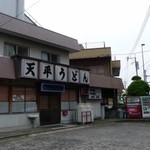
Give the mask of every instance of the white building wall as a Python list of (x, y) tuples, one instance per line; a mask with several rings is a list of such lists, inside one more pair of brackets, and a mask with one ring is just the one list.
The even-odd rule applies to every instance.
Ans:
[(33, 58), (41, 59), (41, 53), (42, 51), (47, 52), (58, 55), (60, 56), (60, 60), (59, 63), (69, 65), (69, 52), (61, 50), (57, 50), (57, 49), (41, 45), (36, 45), (30, 44), (30, 57), (35, 57)]
[(0, 35), (0, 55), (3, 56), (4, 52), (4, 42), (6, 42), (19, 45), (22, 46), (29, 47), (30, 51), (29, 49), (29, 57), (38, 58), (36, 59), (41, 59), (41, 52), (43, 51), (47, 51), (47, 52), (55, 54), (60, 56), (60, 60), (59, 63), (62, 64), (69, 65), (69, 52), (67, 51), (61, 50), (44, 45), (33, 42), (32, 42), (25, 40), (14, 37), (12, 37), (4, 35)]
[(91, 100), (87, 101), (89, 104), (90, 102), (93, 107), (94, 111), (93, 110), (94, 118), (101, 118), (101, 113), (102, 109), (101, 111), (101, 105), (100, 100)]
[(6, 114), (2, 115), (1, 113), (0, 117), (0, 132), (3, 132), (7, 130), (7, 131), (10, 130), (25, 128), (37, 127), (40, 126), (39, 117), (39, 113), (35, 113), (38, 117), (36, 118), (34, 122), (34, 127), (33, 125), (29, 119), (28, 116), (30, 114)]
[(17, 6), (16, 10), (17, 8), (16, 14), (17, 18), (23, 20), (24, 20), (24, 0), (17, 0)]
[(11, 16), (16, 17), (20, 19), (25, 20), (23, 19), (24, 17), (24, 0), (0, 0), (0, 12), (4, 13)]

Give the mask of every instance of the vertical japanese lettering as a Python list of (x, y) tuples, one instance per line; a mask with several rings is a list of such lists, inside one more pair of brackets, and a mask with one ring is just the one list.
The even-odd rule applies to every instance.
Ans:
[(62, 66), (56, 65), (55, 68), (55, 80), (59, 81), (63, 81), (67, 82), (67, 67), (66, 66)]
[(21, 77), (33, 78), (36, 79), (38, 75), (37, 72), (38, 74), (38, 62), (34, 60), (22, 59), (21, 66)]
[(50, 65), (46, 65), (48, 66), (45, 66), (43, 74), (46, 74), (47, 79), (49, 77), (49, 73), (51, 75), (52, 74), (51, 70), (51, 66)]
[(39, 71), (40, 75), (39, 73), (39, 77), (40, 79), (49, 80), (54, 80), (54, 65), (49, 63), (41, 62), (40, 61), (40, 65), (38, 66), (40, 66)]
[(34, 61), (33, 63), (26, 63), (27, 67), (26, 66), (27, 72), (25, 73), (26, 75), (31, 74), (34, 78), (35, 76), (35, 72), (34, 71), (35, 65)]
[(78, 83), (79, 83), (79, 69), (71, 68), (69, 68), (69, 82)]
[(72, 81), (76, 82), (77, 80), (78, 71), (72, 71)]
[(88, 77), (86, 73), (84, 73), (83, 78), (83, 83), (88, 83)]
[(61, 80), (63, 80), (65, 76), (64, 68), (61, 68), (61, 72), (60, 70), (59, 75), (61, 76)]
[(87, 84), (89, 84), (89, 71), (81, 70), (80, 71), (80, 83)]

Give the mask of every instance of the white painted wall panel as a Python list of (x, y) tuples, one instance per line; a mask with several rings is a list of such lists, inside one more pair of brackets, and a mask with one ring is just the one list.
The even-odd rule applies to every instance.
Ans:
[(4, 13), (11, 16), (16, 17), (23, 20), (24, 14), (23, 15), (24, 9), (24, 0), (0, 0), (0, 12)]
[(5, 14), (10, 15), (14, 17), (16, 16), (16, 5), (17, 3), (16, 2), (18, 1), (14, 0), (0, 0), (0, 12), (5, 13)]
[[(5, 115), (1, 115), (0, 118), (0, 123), (1, 121), (0, 126), (0, 131), (3, 130), (1, 131), (5, 131), (5, 128), (8, 132), (8, 129), (19, 128), (31, 128), (32, 126), (31, 122), (28, 118), (27, 114), (3, 114)], [(34, 123), (34, 127), (38, 127), (40, 125), (39, 118), (39, 117), (37, 118), (35, 119)], [(35, 113), (38, 115), (39, 116), (39, 113)]]
[(30, 52), (29, 56), (34, 58), (41, 59), (41, 53), (42, 51), (46, 51), (51, 53), (56, 54), (60, 56), (60, 61), (59, 63), (67, 65), (69, 65), (69, 52), (67, 51), (60, 50), (52, 48), (48, 46), (40, 44), (37, 43), (24, 40), (13, 37), (10, 37), (3, 34), (0, 34), (0, 55), (3, 55), (4, 46), (4, 42), (7, 42), (23, 46), (28, 47), (30, 48)]
[(88, 103), (91, 103), (92, 107), (93, 105), (94, 113), (93, 111), (94, 115), (94, 118), (100, 118), (101, 116), (101, 107), (100, 100), (89, 100)]

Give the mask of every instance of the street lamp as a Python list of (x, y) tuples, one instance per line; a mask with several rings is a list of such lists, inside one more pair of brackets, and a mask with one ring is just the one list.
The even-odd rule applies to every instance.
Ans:
[(142, 56), (143, 69), (143, 80), (146, 81), (145, 74), (144, 59), (143, 46), (145, 46), (145, 44), (141, 44)]

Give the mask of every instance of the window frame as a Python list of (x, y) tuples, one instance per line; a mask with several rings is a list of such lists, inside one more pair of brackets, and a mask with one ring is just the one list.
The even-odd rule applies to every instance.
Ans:
[[(37, 100), (37, 95), (35, 87), (26, 87), (20, 86), (22, 87), (18, 86), (13, 86), (12, 89), (11, 93), (11, 97), (13, 96), (13, 87), (15, 89), (16, 88), (17, 89), (22, 88), (23, 89), (24, 99), (23, 101), (13, 101), (13, 99), (11, 98), (10, 105), (11, 105), (11, 109), (10, 113), (14, 114), (15, 113), (30, 113), (37, 112), (38, 111)], [(23, 104), (23, 111), (13, 111), (12, 108), (13, 104), (18, 103), (18, 104), (22, 102)], [(33, 98), (29, 100), (29, 98), (27, 101), (27, 96), (28, 98), (27, 93), (28, 93), (27, 90), (30, 89), (34, 89), (35, 90), (35, 94), (34, 92), (35, 96), (34, 100)], [(29, 108), (29, 104), (28, 106), (29, 102), (31, 106), (31, 103), (35, 103), (36, 105), (36, 110), (32, 110), (30, 111), (28, 110), (32, 108)]]
[[(57, 54), (52, 53), (45, 51), (41, 51), (41, 59), (45, 61), (48, 61), (52, 63), (59, 63), (60, 61), (60, 56)], [(42, 58), (42, 54), (46, 54), (47, 55), (47, 59)], [(52, 61), (55, 59), (57, 61)], [(57, 58), (52, 58), (52, 57), (56, 57)]]
[[(29, 47), (23, 46), (18, 44), (10, 43), (9, 42), (4, 42), (4, 50), (3, 50), (3, 56), (10, 57), (13, 56), (13, 55), (7, 55), (8, 52), (6, 54), (6, 48), (5, 47), (6, 47), (6, 45), (14, 46), (15, 49), (14, 49), (14, 53), (15, 53), (14, 55), (24, 56), (24, 55), (21, 55), (17, 53), (19, 52), (19, 47), (27, 50), (27, 57), (29, 56), (29, 51), (30, 51), (30, 48)], [(25, 56), (26, 56), (26, 55)]]
[[(1, 85), (1, 88), (4, 87), (8, 88), (7, 95), (6, 97), (9, 99), (5, 100), (1, 100), (0, 102), (1, 106), (0, 107), (6, 107), (0, 111), (0, 114), (16, 114), (29, 113), (33, 113), (38, 112), (37, 98), (37, 94), (36, 87), (32, 86), (31, 87), (21, 86), (13, 86), (5, 85)], [(18, 99), (17, 96), (21, 97), (19, 96), (23, 95), (23, 99), (21, 101), (19, 97)], [(16, 96), (16, 100), (13, 100), (14, 96), (13, 98), (14, 94)], [(18, 109), (16, 108), (19, 107)], [(33, 93), (32, 91), (33, 89)], [(2, 96), (3, 98), (3, 95)]]
[(0, 98), (2, 98), (4, 93), (5, 96), (3, 96), (8, 98), (3, 100), (1, 99), (0, 100), (0, 105), (1, 111), (0, 109), (0, 114), (8, 114), (10, 109), (9, 110), (10, 105), (9, 94), (9, 86), (4, 85), (0, 85), (0, 88), (3, 88), (4, 89), (3, 93), (0, 97)]

